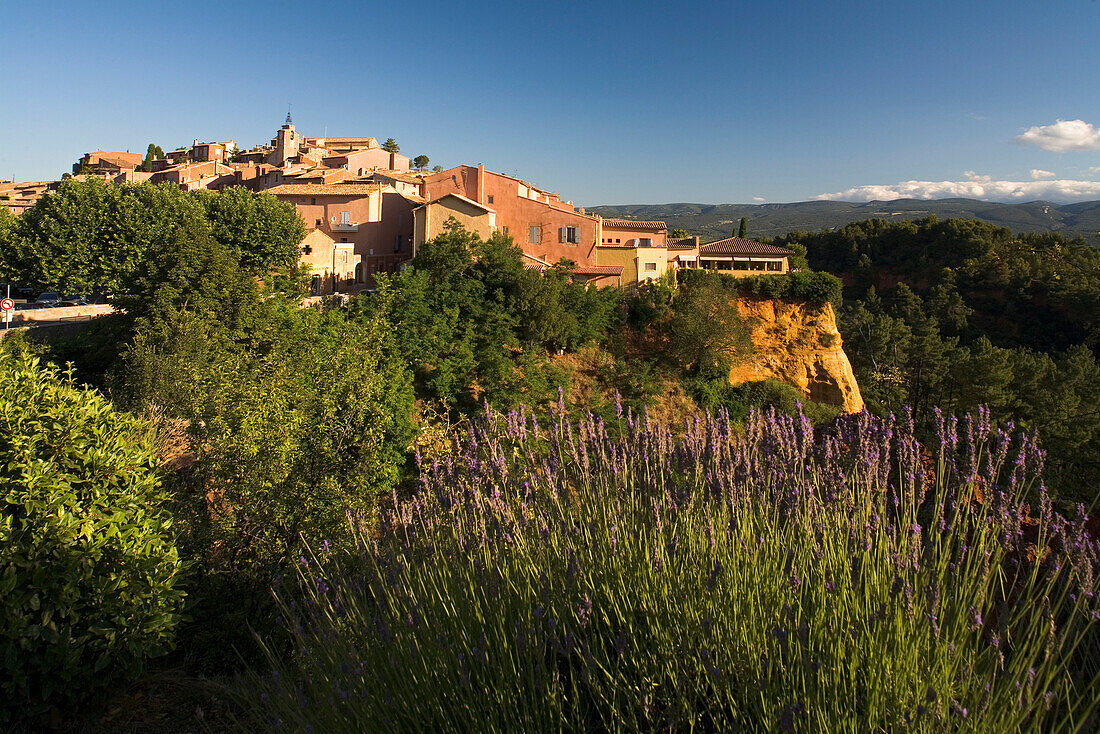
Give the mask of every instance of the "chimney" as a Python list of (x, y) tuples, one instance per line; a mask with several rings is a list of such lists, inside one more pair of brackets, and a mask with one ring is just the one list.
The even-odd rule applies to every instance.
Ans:
[(389, 155), (389, 170), (396, 170), (396, 154), (391, 152)]
[(477, 186), (477, 202), (480, 204), (485, 205), (485, 170), (484, 165), (479, 163), (478, 167)]

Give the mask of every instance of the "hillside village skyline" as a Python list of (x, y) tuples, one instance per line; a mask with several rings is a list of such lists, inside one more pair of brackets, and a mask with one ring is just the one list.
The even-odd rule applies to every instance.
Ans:
[(296, 208), (308, 232), (300, 246), (302, 263), (310, 268), (312, 293), (356, 292), (374, 287), (376, 273), (396, 273), (415, 256), (421, 244), (443, 233), (453, 219), (485, 239), (497, 232), (510, 236), (523, 252), (528, 268), (545, 269), (566, 261), (572, 265), (572, 276), (599, 285), (631, 285), (658, 279), (668, 271), (683, 268), (715, 268), (747, 273), (754, 270), (788, 272), (790, 251), (752, 240), (734, 227), (752, 215), (755, 238), (781, 236), (795, 230), (828, 228), (867, 218), (918, 219), (934, 214), (980, 218), (1021, 231), (1043, 230), (1095, 236), (1100, 220), (1100, 202), (1065, 208), (1040, 203), (984, 209), (964, 199), (925, 204), (919, 201), (843, 206), (843, 202), (820, 201), (785, 205), (699, 205), (687, 204), (584, 207), (521, 177), (466, 163), (444, 169), (422, 153), (410, 159), (394, 138), (309, 136), (298, 130), (289, 111), (283, 124), (267, 142), (243, 149), (234, 141), (199, 141), (165, 150), (150, 142), (145, 153), (97, 150), (84, 153), (60, 180), (29, 182), (0, 181), (0, 204), (18, 215), (32, 206), (44, 194), (58, 188), (64, 178), (98, 178), (109, 183), (167, 183), (185, 190), (221, 190), (235, 186), (268, 193)]
[[(148, 142), (175, 146), (195, 138), (261, 142), (291, 104), (298, 127), (315, 136), (368, 134), (398, 139), (410, 155), (425, 153), (446, 167), (472, 161), (564, 193), (587, 206), (681, 201), (714, 203), (962, 197), (1001, 201), (1100, 199), (1100, 106), (1095, 69), (1098, 52), (1089, 33), (1100, 13), (1097, 3), (1039, 5), (1011, 0), (990, 14), (987, 4), (968, 2), (932, 6), (794, 3), (788, 10), (762, 5), (700, 6), (606, 3), (525, 9), (491, 4), (470, 8), (434, 2), (321, 7), (318, 17), (331, 17), (325, 48), (357, 49), (352, 55), (325, 53), (315, 44), (289, 44), (279, 62), (294, 74), (277, 73), (256, 58), (258, 40), (286, 37), (287, 19), (256, 2), (231, 3), (228, 8), (200, 2), (176, 9), (124, 1), (93, 8), (74, 3), (11, 7), (0, 35), (0, 61), (20, 70), (1, 88), (0, 178), (28, 181), (55, 177), (72, 162), (72, 152), (103, 149), (141, 153)], [(190, 33), (191, 18), (209, 9), (228, 33), (247, 26), (247, 42), (229, 43), (224, 32)], [(79, 65), (40, 52), (59, 46), (83, 49)], [(165, 30), (177, 29), (187, 45), (165, 53)], [(1036, 37), (1058, 40), (1029, 53)], [(362, 38), (361, 28), (395, 29)]]

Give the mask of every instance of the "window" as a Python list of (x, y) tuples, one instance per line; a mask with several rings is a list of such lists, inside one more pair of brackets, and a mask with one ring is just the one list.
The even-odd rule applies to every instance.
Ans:
[(529, 235), (528, 240), (529, 244), (540, 244), (541, 234), (541, 226), (536, 224), (532, 225), (529, 225)]
[(345, 237), (342, 237), (341, 239), (341, 243), (347, 243), (348, 241), (349, 240)]
[(342, 211), (340, 214), (340, 225), (350, 225), (350, 212), (346, 211)]
[(578, 235), (578, 228), (574, 226), (568, 226), (559, 228), (559, 242), (564, 243), (577, 244), (579, 240)]
[(621, 243), (621, 239), (616, 238), (615, 241), (616, 245), (617, 244)]
[(316, 199), (315, 197), (311, 197), (310, 202), (311, 205), (315, 205), (316, 203)]
[(637, 242), (637, 247), (652, 247), (652, 238), (639, 238)]
[(749, 261), (745, 260), (734, 260), (732, 270), (745, 271), (750, 270), (750, 266)]
[(310, 255), (312, 252), (312, 247), (308, 245), (304, 246), (303, 251), (305, 255)]
[(651, 271), (655, 272), (657, 268), (657, 264), (653, 262), (648, 262), (644, 264), (644, 271)]
[(318, 219), (315, 220), (315, 226), (321, 226), (322, 220), (318, 218)]
[(501, 229), (502, 233), (506, 236), (509, 232), (509, 230), (508, 226), (503, 226)]
[(494, 203), (494, 196), (492, 195), (487, 195), (487, 203), (491, 205)]
[(768, 261), (767, 264), (767, 271), (782, 272), (782, 261)]
[(400, 252), (402, 247), (402, 235), (398, 234), (394, 237), (394, 252)]

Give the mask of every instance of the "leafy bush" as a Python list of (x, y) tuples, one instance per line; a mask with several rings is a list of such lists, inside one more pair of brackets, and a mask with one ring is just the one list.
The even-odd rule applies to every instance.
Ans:
[(673, 302), (673, 311), (666, 325), (669, 350), (680, 366), (697, 373), (727, 377), (731, 367), (744, 361), (753, 351), (752, 332), (750, 324), (740, 315), (737, 304), (721, 280), (709, 277), (690, 279), (681, 286)]
[[(390, 325), (398, 357), (408, 364), (415, 374), (419, 394), (451, 408), (476, 411), (484, 399), (495, 405), (507, 406), (516, 394), (539, 394), (545, 381), (533, 362), (546, 357), (546, 352), (577, 348), (602, 337), (615, 322), (619, 296), (617, 289), (598, 290), (570, 280), (568, 263), (541, 271), (526, 269), (522, 250), (506, 235), (495, 233), (485, 242), (452, 219), (444, 233), (422, 246), (409, 268), (397, 275), (379, 277), (378, 296), (360, 299), (353, 309), (380, 313)], [(529, 375), (535, 383), (525, 384)]]
[(400, 361), (387, 358), (390, 334), (379, 323), (353, 320), (342, 310), (318, 311), (270, 297), (250, 321), (247, 344), (227, 338), (229, 327), (207, 313), (167, 312), (165, 318), (142, 325), (126, 353), (125, 386), (140, 407), (151, 406), (178, 434), (181, 469), (167, 480), (175, 496), (180, 550), (193, 565), (187, 613), (192, 618), (180, 629), (185, 653), (194, 664), (211, 672), (239, 662), (224, 651), (233, 648), (248, 656), (249, 629), (270, 629), (271, 584), (302, 552), (303, 538), (351, 546), (350, 515), (361, 529), (375, 524), (378, 498), (394, 489), (403, 474), (412, 437), (413, 396), (409, 374)]
[(842, 283), (838, 278), (828, 273), (820, 272), (792, 272), (784, 274), (763, 275), (736, 277), (716, 271), (696, 270), (680, 270), (679, 274), (680, 282), (684, 284), (711, 278), (719, 278), (727, 290), (734, 293), (751, 294), (779, 300), (797, 301), (802, 300), (820, 304), (829, 303), (838, 308), (842, 301)]
[(170, 530), (171, 520), (164, 508), (167, 497), (158, 485), (150, 428), (138, 419), (114, 411), (107, 401), (91, 390), (77, 388), (53, 367), (41, 367), (36, 358), (0, 352), (0, 693), (0, 720), (36, 716), (52, 708), (70, 706), (139, 673), (146, 659), (169, 650), (184, 593), (177, 587), (181, 567)]
[(1030, 437), (990, 428), (987, 414), (958, 423), (941, 420), (937, 440), (925, 449), (915, 438), (911, 420), (852, 415), (815, 434), (807, 420), (753, 413), (740, 436), (723, 416), (687, 425), (684, 436), (627, 412), (615, 430), (592, 417), (572, 425), (559, 413), (538, 424), (525, 412), (490, 416), (444, 456), (424, 456), (420, 494), (395, 508), (388, 529), (361, 556), (304, 558), (299, 572), (308, 599), (281, 606), (297, 655), (271, 658), (272, 674), (251, 677), (238, 693), (257, 718), (273, 730), (314, 731), (682, 731), (1095, 731), (1097, 543), (1083, 530), (1084, 518), (1070, 523), (1053, 513), (1040, 489), (1039, 517), (1031, 518), (1021, 495), (1037, 485), (1041, 454)]
[(808, 399), (792, 386), (772, 378), (761, 381), (731, 385), (726, 374), (709, 376), (701, 374), (688, 377), (685, 382), (689, 391), (698, 404), (705, 409), (711, 411), (721, 408), (727, 411), (731, 419), (739, 423), (747, 419), (754, 408), (759, 409), (773, 408), (785, 415), (792, 416), (804, 415), (815, 425), (832, 421), (840, 414), (840, 407), (816, 402)]

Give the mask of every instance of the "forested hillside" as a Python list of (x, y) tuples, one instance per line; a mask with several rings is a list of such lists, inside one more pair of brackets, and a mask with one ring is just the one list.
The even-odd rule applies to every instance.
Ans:
[(772, 242), (804, 246), (810, 266), (840, 275), (846, 284), (840, 327), (864, 397), (872, 411), (887, 412), (911, 406), (918, 423), (931, 430), (939, 413), (964, 412), (988, 405), (995, 420), (1012, 420), (1025, 429), (1037, 431), (1048, 453), (1049, 477), (1066, 495), (1092, 502), (1100, 477), (1100, 370), (1093, 351), (1100, 345), (1100, 252), (1081, 238), (1069, 239), (1059, 234), (1014, 234), (1011, 230), (975, 220), (938, 220), (934, 217), (916, 222), (863, 221), (835, 231), (791, 233)]
[(793, 231), (830, 229), (873, 218), (882, 218), (894, 222), (923, 219), (927, 217), (977, 219), (1018, 232), (1057, 232), (1071, 237), (1084, 236), (1091, 245), (1100, 243), (1096, 236), (1100, 228), (1100, 202), (1095, 201), (1061, 205), (1043, 201), (1008, 204), (958, 198), (933, 200), (907, 199), (861, 203), (833, 201), (816, 201), (768, 204), (703, 204), (681, 203), (646, 205), (597, 206), (590, 210), (605, 217), (623, 217), (633, 219), (666, 221), (670, 230), (681, 228), (708, 241), (735, 235), (741, 218), (747, 218), (749, 236), (755, 238), (780, 236)]

